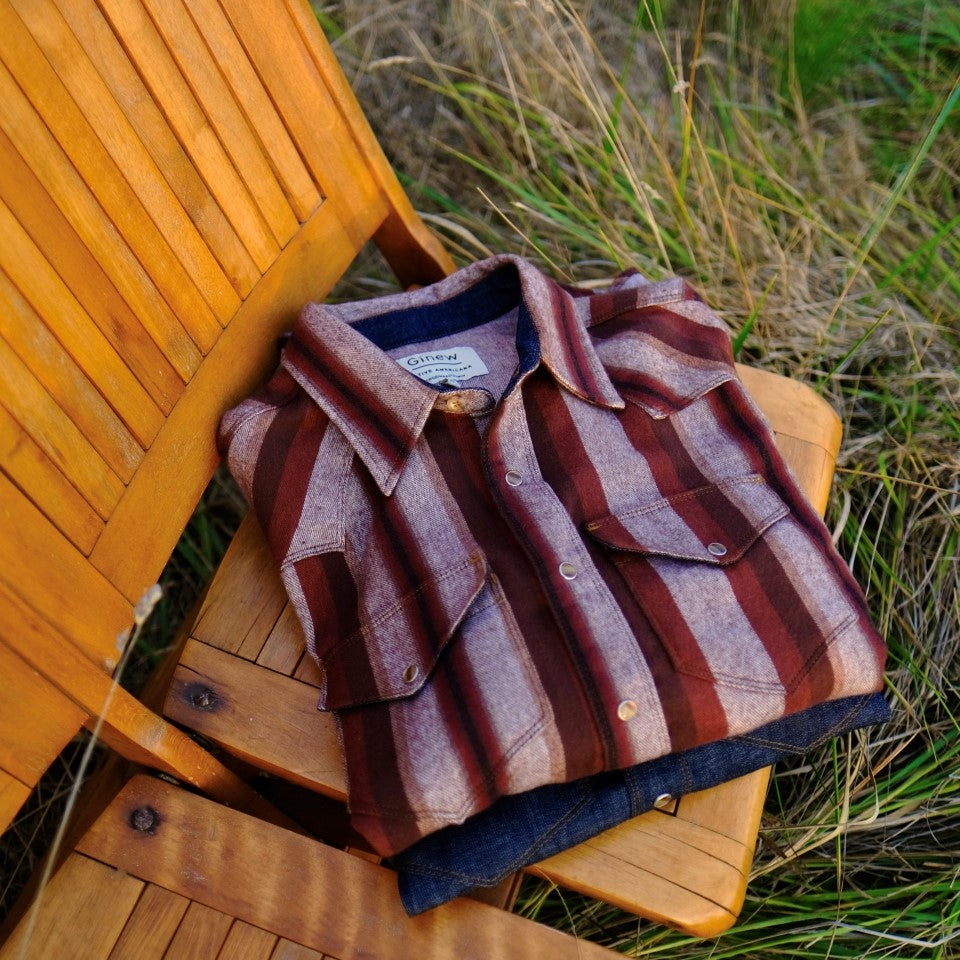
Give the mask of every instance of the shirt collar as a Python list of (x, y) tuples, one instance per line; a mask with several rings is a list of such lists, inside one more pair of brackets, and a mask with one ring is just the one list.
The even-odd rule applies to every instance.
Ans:
[(536, 335), (532, 342), (518, 343), (521, 359), (533, 364), (539, 358), (563, 387), (587, 402), (612, 409), (623, 409), (624, 403), (604, 369), (586, 330), (590, 322), (590, 297), (583, 291), (559, 286), (522, 258), (504, 255), (477, 262), (428, 287), (405, 293), (345, 304), (310, 304), (305, 308), (283, 353), (283, 365), (349, 440), (385, 494), (390, 494), (438, 399), (450, 394), (415, 377), (383, 352), (399, 345), (415, 346), (441, 332), (455, 332), (449, 320), (461, 316), (464, 330), (497, 316), (520, 303), (519, 341), (531, 326)]

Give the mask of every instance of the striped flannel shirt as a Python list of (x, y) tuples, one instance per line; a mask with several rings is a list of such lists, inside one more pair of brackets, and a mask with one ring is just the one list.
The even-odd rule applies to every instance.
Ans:
[(335, 711), (343, 746), (353, 825), (385, 856), (489, 806), (499, 796), (621, 768), (740, 734), (820, 702), (880, 690), (885, 650), (868, 618), (862, 594), (779, 455), (770, 429), (735, 374), (729, 339), (721, 321), (680, 278), (650, 284), (634, 273), (598, 293), (560, 285), (520, 258), (501, 256), (472, 264), (431, 287), (362, 302), (305, 307), (268, 385), (225, 415), (219, 436), (231, 470), (264, 528), (309, 647), (324, 671), (320, 708)]

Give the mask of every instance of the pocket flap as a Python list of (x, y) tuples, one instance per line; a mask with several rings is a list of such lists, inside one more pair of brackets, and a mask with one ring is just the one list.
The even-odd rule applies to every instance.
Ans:
[(470, 611), (487, 580), (487, 562), (481, 554), (475, 553), (462, 562), (421, 583), (414, 589), (389, 604), (360, 614), (360, 629), (321, 652), (325, 681), (320, 703), (321, 709), (335, 709), (407, 697), (419, 691), (426, 682), (444, 648)]
[(658, 555), (724, 566), (735, 562), (769, 526), (788, 512), (787, 506), (758, 474), (730, 479), (665, 498), (648, 505), (618, 510), (587, 524), (586, 529), (593, 538), (608, 546), (632, 553)]

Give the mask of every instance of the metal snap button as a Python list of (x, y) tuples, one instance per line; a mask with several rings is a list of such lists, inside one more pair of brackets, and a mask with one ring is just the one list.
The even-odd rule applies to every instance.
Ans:
[(624, 700), (618, 705), (617, 712), (618, 717), (623, 721), (627, 721), (631, 719), (636, 715), (638, 708), (636, 702), (629, 700)]
[(403, 681), (406, 683), (411, 683), (415, 681), (419, 675), (420, 671), (418, 666), (414, 665), (409, 665), (404, 671), (402, 675)]
[(522, 477), (520, 473), (514, 470), (506, 471), (505, 478), (508, 485), (516, 487), (522, 484)]
[(674, 797), (668, 793), (661, 793), (654, 801), (653, 807), (657, 809), (672, 811), (674, 801)]
[(718, 542), (711, 542), (707, 547), (709, 553), (714, 556), (719, 557), (725, 556), (727, 554), (728, 550), (726, 546)]
[(573, 563), (564, 561), (560, 564), (558, 569), (562, 577), (568, 580), (572, 580), (577, 576), (578, 570), (576, 566)]

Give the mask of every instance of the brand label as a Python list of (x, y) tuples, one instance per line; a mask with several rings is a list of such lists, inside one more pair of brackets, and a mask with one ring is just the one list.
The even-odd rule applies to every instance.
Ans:
[(397, 361), (402, 367), (424, 381), (433, 384), (445, 384), (459, 387), (463, 381), (488, 373), (488, 369), (474, 349), (470, 347), (459, 346), (419, 353), (400, 358)]

